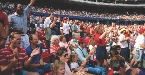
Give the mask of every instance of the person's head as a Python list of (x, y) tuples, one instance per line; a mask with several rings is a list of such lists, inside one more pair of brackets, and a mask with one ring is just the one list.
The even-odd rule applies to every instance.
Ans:
[(86, 42), (84, 38), (80, 38), (78, 41), (79, 46), (83, 48), (87, 47), (86, 46)]
[(68, 56), (67, 49), (63, 47), (60, 47), (57, 52), (56, 55), (57, 55), (57, 59), (62, 60), (64, 62), (66, 62), (68, 60)]
[(54, 15), (51, 15), (49, 16), (51, 21), (55, 20), (54, 19)]
[(59, 40), (62, 42), (66, 42), (66, 38), (64, 36), (60, 36)]
[(67, 21), (67, 17), (63, 17), (63, 22), (66, 23)]
[(96, 32), (100, 34), (102, 34), (104, 29), (103, 28), (101, 25), (98, 25), (96, 28)]
[(80, 37), (80, 33), (73, 33), (73, 39), (74, 39), (78, 40)]
[(139, 31), (139, 34), (141, 34), (145, 36), (145, 29), (143, 28), (142, 27)]
[(10, 45), (12, 45), (14, 47), (20, 47), (21, 39), (21, 34), (17, 32), (12, 32), (9, 37), (10, 39)]
[(89, 45), (95, 46), (95, 44), (94, 37), (92, 35), (91, 38), (89, 42)]
[(120, 55), (119, 54), (119, 52), (115, 50), (111, 50), (110, 52), (110, 56), (112, 59), (112, 57)]
[(111, 50), (115, 50), (118, 51), (119, 55), (121, 51), (121, 49), (120, 45), (115, 45), (111, 47)]
[(69, 57), (69, 61), (72, 62), (77, 62), (78, 60), (78, 54), (76, 52), (72, 52)]
[(52, 75), (64, 75), (65, 71), (65, 63), (63, 61), (59, 60), (55, 60), (52, 64), (51, 67)]
[(52, 36), (51, 39), (51, 43), (54, 45), (59, 45), (59, 37), (57, 36)]
[(24, 11), (23, 6), (22, 4), (17, 4), (15, 8), (18, 15), (22, 15), (23, 13), (23, 9)]
[(29, 41), (31, 45), (33, 44), (34, 45), (38, 45), (39, 38), (38, 37), (36, 34), (30, 34), (29, 37)]
[(125, 74), (126, 66), (125, 65), (125, 61), (119, 60), (115, 60), (114, 62), (113, 60), (112, 66), (113, 70), (123, 75)]
[(121, 34), (125, 34), (126, 32), (126, 28), (122, 28), (120, 31)]

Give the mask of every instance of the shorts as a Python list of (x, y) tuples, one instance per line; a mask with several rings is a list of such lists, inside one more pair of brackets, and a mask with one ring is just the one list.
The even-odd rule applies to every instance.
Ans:
[(103, 61), (101, 60), (107, 59), (107, 53), (106, 46), (98, 46), (96, 50), (96, 57), (98, 61)]
[(139, 49), (135, 48), (134, 50), (134, 54), (133, 59), (139, 62), (143, 61), (142, 60), (142, 57), (144, 50)]

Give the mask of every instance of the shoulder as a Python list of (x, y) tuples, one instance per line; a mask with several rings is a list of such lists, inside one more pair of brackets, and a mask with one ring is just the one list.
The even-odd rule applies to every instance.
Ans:
[(8, 55), (6, 54), (10, 52), (8, 48), (4, 48), (0, 50), (0, 55)]
[[(29, 46), (25, 49), (26, 51), (31, 49), (31, 47)], [(24, 49), (23, 47), (22, 49)]]

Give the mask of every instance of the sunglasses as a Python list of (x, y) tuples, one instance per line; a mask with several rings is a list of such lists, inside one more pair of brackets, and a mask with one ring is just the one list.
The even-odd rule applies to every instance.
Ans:
[(117, 48), (117, 50), (122, 50), (119, 48)]
[(65, 57), (69, 56), (68, 55), (68, 53), (63, 56)]

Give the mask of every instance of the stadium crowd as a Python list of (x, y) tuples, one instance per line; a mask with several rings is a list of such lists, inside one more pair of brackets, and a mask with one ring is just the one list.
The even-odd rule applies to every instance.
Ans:
[[(144, 53), (145, 45), (145, 24), (139, 25), (135, 24), (126, 26), (127, 25), (116, 25), (113, 21), (111, 25), (106, 25), (99, 23), (86, 23), (82, 21), (69, 19), (69, 17), (63, 17), (63, 20), (59, 16), (55, 18), (54, 14), (57, 13), (61, 14), (60, 11), (56, 10), (52, 12), (46, 11), (50, 13), (50, 16), (46, 17), (37, 16), (33, 20), (34, 15), (29, 14), (31, 10), (36, 11), (39, 9), (35, 7), (33, 7), (36, 0), (31, 0), (29, 5), (25, 6), (18, 4), (14, 7), (14, 3), (9, 3), (1, 4), (0, 9), (0, 67), (0, 75), (145, 75), (145, 71), (143, 68)], [(7, 15), (3, 12), (2, 8), (10, 8), (15, 9), (14, 13)], [(78, 12), (75, 12), (76, 15), (72, 16), (83, 16), (80, 14), (78, 15)], [(40, 8), (38, 12), (44, 12), (42, 7), (42, 11)], [(66, 11), (63, 13), (71, 15), (71, 13), (65, 13)], [(108, 18), (105, 15), (104, 18)], [(40, 25), (34, 25), (38, 23)], [(142, 66), (138, 66), (139, 63)], [(112, 15), (108, 17), (113, 17)]]
[[(74, 11), (70, 9), (70, 10), (55, 9), (51, 7), (52, 8), (45, 7), (47, 6), (43, 7), (37, 6), (32, 6), (32, 11), (46, 13), (50, 13), (53, 9), (54, 13), (55, 14), (64, 15), (77, 16), (88, 17), (99, 18), (114, 19), (130, 20), (144, 20), (145, 19), (145, 15), (142, 13), (129, 13), (129, 11), (126, 12), (110, 13), (106, 11), (107, 12), (96, 12), (82, 11)], [(5, 2), (4, 3), (0, 3), (1, 4), (3, 8), (13, 9), (15, 4), (17, 3)], [(26, 7), (26, 5), (23, 6)]]

